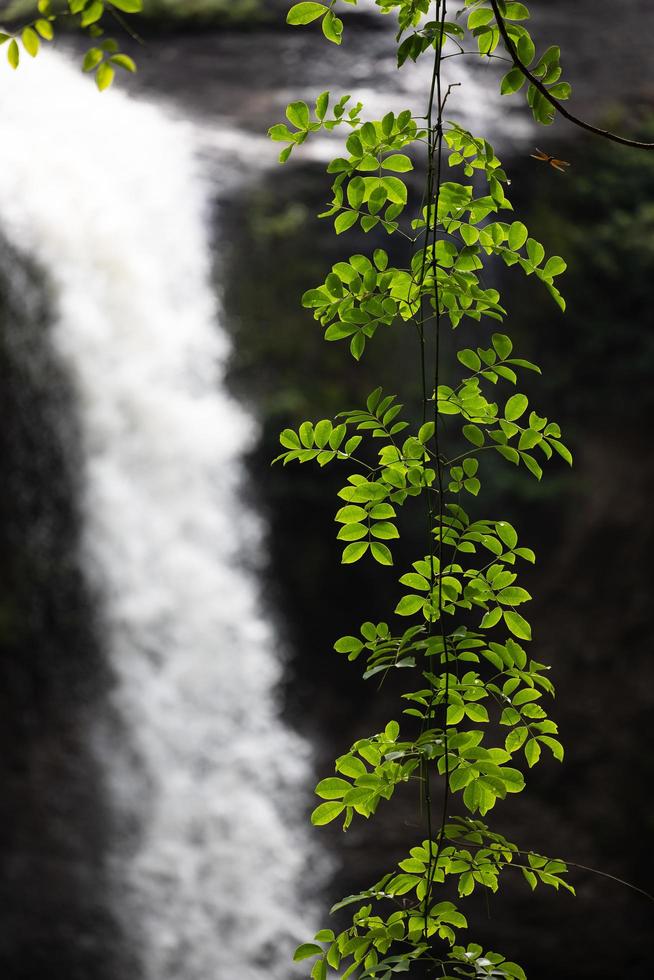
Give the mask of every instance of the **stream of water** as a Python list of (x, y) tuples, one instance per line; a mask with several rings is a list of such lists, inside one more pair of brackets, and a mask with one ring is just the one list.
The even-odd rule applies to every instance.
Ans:
[[(308, 933), (310, 915), (299, 896), (310, 850), (297, 824), (301, 784), (308, 785), (308, 748), (281, 723), (274, 692), (280, 673), (273, 630), (260, 611), (256, 581), (243, 560), (257, 551), (259, 531), (255, 518), (240, 498), (241, 455), (253, 436), (253, 423), (223, 390), (223, 367), (228, 348), (210, 281), (211, 261), (208, 216), (212, 193), (198, 162), (198, 131), (158, 108), (112, 91), (100, 98), (92, 83), (60, 55), (45, 53), (1, 85), (0, 222), (10, 243), (39, 264), (50, 283), (55, 321), (51, 341), (74, 389), (83, 445), (83, 567), (99, 599), (106, 654), (116, 679), (107, 710), (88, 734), (104, 771), (121, 830), (109, 856), (114, 905), (141, 952), (146, 978), (194, 980), (238, 976), (244, 980), (287, 976), (292, 943)], [(236, 181), (235, 167), (224, 163), (221, 181)]]

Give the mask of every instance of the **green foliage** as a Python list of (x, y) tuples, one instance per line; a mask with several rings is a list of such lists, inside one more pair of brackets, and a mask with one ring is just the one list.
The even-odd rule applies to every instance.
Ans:
[[(489, 452), (540, 481), (544, 466), (557, 457), (573, 463), (558, 424), (542, 414), (519, 388), (523, 371), (541, 373), (535, 364), (517, 355), (506, 332), (485, 332), (508, 316), (498, 291), (485, 285), (486, 264), (495, 259), (540, 281), (561, 312), (566, 306), (555, 280), (567, 269), (562, 257), (549, 256), (522, 221), (502, 219), (513, 208), (507, 196), (508, 178), (490, 143), (442, 117), (448, 96), (441, 81), (442, 58), (468, 51), (471, 37), (481, 58), (493, 57), (505, 42), (557, 100), (567, 98), (570, 86), (560, 81), (559, 48), (539, 54), (524, 23), (530, 15), (525, 5), (504, 0), (468, 0), (456, 20), (447, 20), (446, 0), (375, 0), (382, 13), (398, 15), (398, 66), (432, 52), (434, 74), (426, 112), (418, 118), (410, 110), (366, 120), (363, 106), (324, 92), (312, 107), (300, 100), (287, 107), (287, 122), (271, 127), (270, 138), (283, 144), (281, 163), (317, 131), (346, 127), (345, 150), (326, 168), (333, 179), (330, 204), (319, 217), (332, 219), (337, 236), (355, 227), (401, 235), (412, 245), (409, 263), (397, 267), (383, 248), (342, 259), (302, 299), (330, 342), (345, 341), (357, 362), (378, 333), (412, 325), (417, 336), (416, 369), (422, 375), (423, 423), (415, 428), (403, 418), (399, 397), (376, 388), (362, 406), (282, 432), (280, 462), (340, 464), (347, 470), (335, 516), (344, 565), (368, 559), (393, 567), (392, 542), (400, 536), (402, 508), (410, 504), (423, 510), (428, 531), (424, 553), (400, 572), (394, 622), (363, 622), (359, 634), (337, 639), (335, 652), (364, 663), (364, 678), (383, 679), (390, 670), (412, 681), (402, 695), (404, 722), (390, 721), (382, 732), (357, 741), (315, 789), (319, 801), (310, 818), (315, 826), (370, 818), (401, 784), (415, 785), (428, 836), (379, 882), (333, 907), (357, 906), (349, 927), (338, 935), (324, 929), (296, 951), (296, 959), (312, 959), (313, 980), (329, 975), (388, 978), (420, 961), (447, 976), (525, 977), (521, 967), (474, 944), (458, 946), (458, 931), (467, 927), (467, 918), (452, 902), (439, 900), (438, 889), (452, 877), (462, 901), (479, 887), (497, 891), (503, 872), (518, 869), (531, 889), (543, 884), (571, 891), (564, 862), (521, 850), (478, 819), (526, 785), (526, 774), (539, 762), (543, 748), (561, 762), (564, 750), (546, 706), (555, 691), (546, 666), (527, 654), (533, 631), (523, 609), (532, 597), (519, 581), (521, 563), (534, 563), (534, 551), (520, 543), (517, 530), (507, 521), (469, 516), (464, 504), (481, 493)], [(292, 5), (287, 22), (293, 26), (320, 24), (327, 39), (340, 45), (344, 28), (329, 2)], [(442, 334), (447, 324), (453, 331), (466, 319), (484, 333), (477, 347), (462, 347), (451, 361), (443, 354)], [(536, 121), (552, 122), (551, 104), (531, 82), (525, 95)], [(502, 95), (522, 90), (526, 76), (514, 66), (501, 81)], [(440, 826), (432, 812), (432, 786), (439, 779), (443, 804)], [(425, 169), (424, 188), (418, 193), (403, 175)], [(455, 805), (464, 815), (448, 815)]]
[(121, 52), (117, 40), (105, 36), (104, 21), (109, 14), (119, 19), (124, 14), (134, 14), (142, 11), (143, 0), (68, 0), (64, 3), (56, 0), (39, 0), (29, 5), (22, 5), (9, 10), (9, 15), (22, 13), (30, 19), (12, 33), (0, 33), (0, 45), (6, 44), (7, 60), (12, 68), (18, 69), (22, 50), (32, 58), (38, 55), (42, 41), (50, 42), (54, 39), (56, 29), (61, 26), (81, 30), (92, 39), (93, 44), (84, 56), (82, 65), (84, 72), (94, 72), (97, 86), (100, 91), (107, 89), (114, 80), (116, 67), (131, 72), (136, 72), (136, 65), (131, 57)]

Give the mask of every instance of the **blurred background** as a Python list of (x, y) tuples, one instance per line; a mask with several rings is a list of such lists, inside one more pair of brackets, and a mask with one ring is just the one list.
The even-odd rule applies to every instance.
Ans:
[[(398, 391), (411, 413), (417, 413), (416, 348), (409, 332), (380, 335), (357, 366), (340, 345), (328, 345), (299, 299), (339, 258), (388, 243), (353, 231), (339, 240), (315, 216), (330, 194), (325, 168), (336, 144), (308, 144), (282, 169), (264, 133), (294, 98), (314, 98), (326, 88), (362, 99), (368, 114), (425, 106), (426, 66), (394, 72), (392, 22), (348, 7), (344, 46), (327, 45), (317, 31), (284, 28), (285, 0), (151, 0), (122, 47), (136, 58), (140, 71), (101, 96), (78, 68), (83, 42), (65, 36), (33, 62), (0, 72), (0, 652), (0, 965), (7, 980), (290, 978), (292, 948), (326, 922), (331, 902), (373, 882), (423, 836), (411, 799), (401, 797), (346, 833), (307, 827), (313, 782), (331, 772), (333, 757), (398, 713), (399, 687), (363, 684), (358, 669), (330, 651), (335, 638), (383, 615), (396, 595), (396, 574), (369, 568), (341, 569), (332, 524), (339, 472), (270, 467), (280, 428), (356, 406), (379, 383)], [(651, 285), (654, 266), (654, 155), (588, 139), (563, 121), (536, 133), (520, 100), (496, 98), (496, 69), (455, 58), (447, 79), (464, 83), (447, 106), (453, 117), (494, 142), (512, 177), (511, 198), (533, 236), (567, 259), (565, 318), (533, 282), (502, 268), (489, 273), (503, 290), (516, 347), (544, 368), (528, 391), (535, 404), (560, 422), (575, 454), (576, 468), (552, 464), (541, 484), (503, 466), (487, 470), (484, 515), (514, 520), (539, 560), (529, 577), (537, 659), (553, 665), (566, 765), (546, 759), (529, 774), (527, 792), (491, 812), (491, 824), (520, 844), (652, 889), (652, 586), (651, 427), (654, 357)], [(469, 899), (475, 938), (523, 964), (531, 980), (645, 977), (651, 973), (652, 902), (609, 878), (573, 868), (577, 897), (529, 892), (519, 879), (495, 896)], [(654, 140), (654, 11), (647, 0), (532, 1), (538, 46), (559, 42), (577, 113), (626, 134)], [(403, 568), (423, 545), (409, 520), (395, 562)], [(530, 158), (535, 145), (571, 163), (565, 176)], [(4, 3), (3, 23), (18, 23), (34, 4)]]

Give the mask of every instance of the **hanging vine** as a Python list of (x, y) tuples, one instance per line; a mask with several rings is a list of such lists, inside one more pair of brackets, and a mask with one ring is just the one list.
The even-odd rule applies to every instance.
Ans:
[[(465, 0), (463, 10), (451, 17), (446, 0), (375, 0), (382, 14), (397, 14), (398, 66), (431, 55), (434, 64), (424, 112), (417, 117), (411, 109), (364, 122), (362, 105), (323, 92), (312, 107), (300, 100), (287, 106), (287, 122), (271, 127), (269, 137), (284, 144), (281, 163), (314, 132), (346, 127), (345, 151), (326, 168), (333, 178), (331, 203), (320, 217), (332, 219), (338, 236), (356, 226), (408, 238), (412, 251), (408, 267), (394, 267), (383, 248), (337, 261), (322, 284), (304, 294), (303, 303), (324, 329), (327, 342), (347, 342), (351, 356), (360, 361), (378, 330), (404, 322), (416, 327), (416, 369), (422, 377), (423, 424), (413, 429), (403, 417), (399, 395), (376, 388), (358, 409), (282, 432), (280, 462), (341, 463), (347, 472), (335, 517), (344, 565), (366, 558), (393, 567), (392, 541), (398, 538), (398, 511), (408, 504), (423, 508), (426, 522), (424, 551), (401, 575), (393, 622), (363, 622), (359, 635), (338, 638), (335, 651), (364, 664), (364, 679), (397, 670), (409, 680), (402, 696), (404, 722), (389, 721), (383, 732), (360, 739), (335, 761), (335, 774), (318, 782), (313, 825), (371, 817), (401, 784), (416, 783), (425, 830), (402, 861), (369, 888), (336, 904), (332, 912), (353, 905), (351, 924), (338, 934), (326, 928), (296, 950), (295, 960), (311, 959), (313, 980), (329, 975), (388, 978), (419, 962), (437, 969), (439, 977), (525, 977), (521, 966), (458, 936), (469, 925), (461, 905), (441, 898), (442, 885), (452, 878), (461, 900), (477, 889), (497, 890), (505, 873), (521, 875), (530, 890), (543, 885), (572, 892), (566, 862), (523, 849), (492, 829), (485, 819), (497, 802), (525, 788), (525, 772), (536, 766), (544, 749), (562, 762), (564, 752), (548, 703), (555, 691), (547, 667), (527, 653), (533, 631), (522, 609), (532, 596), (519, 583), (520, 566), (536, 559), (509, 521), (471, 518), (465, 500), (480, 494), (485, 460), (490, 452), (539, 479), (553, 455), (573, 463), (557, 423), (533, 408), (518, 386), (522, 373), (540, 369), (517, 353), (508, 334), (496, 331), (507, 315), (499, 292), (482, 284), (483, 264), (492, 257), (538, 278), (561, 311), (566, 305), (556, 282), (567, 266), (561, 256), (549, 256), (520, 220), (501, 220), (512, 208), (507, 195), (508, 178), (490, 142), (443, 117), (452, 89), (443, 80), (443, 60), (470, 55), (509, 62), (500, 84), (503, 96), (523, 91), (536, 123), (549, 125), (558, 110), (574, 123), (617, 142), (646, 149), (653, 146), (616, 136), (577, 119), (561, 107), (571, 88), (563, 79), (558, 46), (539, 53), (527, 28), (528, 7), (509, 0)], [(340, 45), (344, 29), (334, 3), (295, 3), (286, 19), (295, 26), (318, 22), (327, 40)], [(480, 325), (479, 347), (458, 350), (456, 366), (443, 358), (442, 332), (468, 319)], [(418, 166), (426, 173), (417, 206), (403, 176)]]

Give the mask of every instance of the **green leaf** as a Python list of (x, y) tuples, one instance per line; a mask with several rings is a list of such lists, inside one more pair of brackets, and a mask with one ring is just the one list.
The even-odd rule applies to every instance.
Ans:
[(395, 612), (398, 615), (405, 616), (409, 616), (413, 615), (423, 608), (426, 600), (422, 597), (414, 595), (407, 595), (402, 598), (396, 607)]
[(511, 447), (502, 445), (499, 445), (495, 447), (498, 452), (506, 459), (516, 465), (518, 464), (520, 459), (519, 455), (517, 451)]
[(351, 228), (359, 220), (359, 213), (356, 211), (342, 211), (336, 218), (334, 224), (336, 234), (339, 235)]
[(457, 352), (457, 359), (465, 366), (474, 372), (478, 372), (481, 367), (481, 361), (478, 355), (474, 351), (467, 349)]
[(523, 774), (519, 770), (503, 766), (499, 771), (498, 776), (504, 782), (508, 792), (517, 793), (524, 789), (525, 782)]
[(522, 432), (519, 440), (518, 447), (521, 450), (527, 450), (533, 448), (541, 442), (542, 442), (542, 436), (540, 432), (532, 429), (527, 429)]
[(530, 738), (527, 742), (524, 750), (526, 759), (530, 768), (534, 766), (539, 761), (541, 753), (541, 750), (539, 745), (535, 738)]
[(531, 596), (525, 589), (518, 587), (506, 587), (508, 588), (501, 589), (497, 597), (500, 602), (512, 605), (516, 605), (530, 600)]
[(476, 703), (467, 704), (465, 708), (465, 713), (469, 719), (475, 722), (480, 723), (489, 722), (489, 717), (487, 709), (483, 705)]
[(52, 40), (54, 36), (54, 29), (52, 23), (44, 19), (40, 19), (35, 22), (34, 27), (41, 37), (46, 40)]
[(100, 20), (104, 13), (104, 3), (99, 0), (95, 0), (85, 7), (82, 13), (80, 22), (82, 27), (88, 27)]
[(409, 157), (404, 154), (393, 154), (381, 160), (383, 169), (392, 171), (393, 172), (407, 172), (413, 170), (413, 164)]
[(535, 701), (540, 699), (541, 693), (533, 688), (527, 687), (518, 691), (513, 698), (513, 704), (515, 707), (519, 707), (530, 702)]
[(376, 249), (374, 253), (373, 258), (375, 265), (379, 271), (383, 271), (387, 269), (388, 263), (388, 254), (382, 249)]
[(475, 885), (475, 881), (472, 872), (466, 872), (460, 876), (458, 888), (458, 893), (461, 898), (469, 895), (473, 892)]
[(323, 120), (327, 112), (329, 104), (330, 95), (329, 91), (325, 91), (318, 96), (316, 100), (316, 116), (319, 120)]
[(306, 130), (310, 121), (309, 107), (304, 101), (297, 101), (288, 105), (286, 111), (286, 116), (290, 122), (300, 130)]
[(500, 620), (502, 616), (502, 609), (498, 606), (484, 615), (480, 624), (480, 627), (484, 629), (489, 629), (495, 626)]
[(338, 639), (334, 645), (334, 651), (341, 653), (359, 653), (363, 647), (362, 641), (352, 636), (345, 636)]
[(320, 448), (324, 448), (327, 444), (332, 431), (332, 423), (328, 420), (321, 420), (316, 425), (314, 431), (315, 444)]
[(312, 448), (314, 444), (314, 439), (313, 426), (311, 422), (305, 421), (300, 425), (299, 434), (302, 445), (308, 448)]
[(385, 520), (396, 516), (396, 512), (392, 505), (384, 503), (374, 505), (370, 510), (369, 513), (370, 518), (374, 520)]
[(447, 710), (446, 720), (447, 726), (453, 726), (458, 724), (464, 717), (464, 708), (463, 704), (458, 703), (454, 704), (450, 704)]
[(96, 84), (99, 90), (103, 91), (110, 87), (114, 79), (115, 75), (114, 69), (106, 62), (100, 64), (96, 72)]
[(342, 40), (343, 26), (343, 22), (330, 11), (325, 16), (322, 21), (322, 31), (326, 38), (333, 43), (340, 45)]
[(505, 15), (506, 19), (512, 21), (525, 20), (530, 18), (530, 14), (528, 8), (523, 4), (519, 2), (506, 2)]
[(311, 972), (311, 976), (312, 980), (326, 980), (327, 974), (327, 964), (325, 959), (320, 959), (315, 962)]
[(528, 230), (524, 224), (518, 221), (512, 223), (509, 229), (508, 242), (510, 248), (514, 251), (518, 250), (526, 243), (528, 236)]
[(567, 263), (559, 256), (551, 256), (542, 271), (544, 276), (551, 278), (555, 277), (563, 273), (567, 267)]
[(83, 71), (88, 72), (93, 71), (102, 60), (104, 56), (102, 50), (99, 48), (95, 47), (88, 50), (85, 55), (83, 60), (82, 67)]
[(348, 541), (357, 541), (367, 537), (369, 533), (368, 529), (365, 525), (358, 523), (354, 523), (350, 524), (345, 524), (339, 531), (337, 535), (337, 540)]
[(363, 775), (367, 775), (368, 771), (362, 761), (356, 757), (347, 755), (339, 758), (336, 764), (338, 771), (351, 778), (355, 779)]
[(529, 34), (522, 34), (518, 40), (517, 47), (519, 57), (523, 64), (527, 66), (530, 66), (534, 59), (536, 53), (536, 49), (533, 41)]
[(542, 469), (535, 459), (529, 454), (525, 452), (520, 452), (520, 457), (523, 463), (538, 480), (540, 480), (542, 476)]
[(18, 68), (20, 56), (18, 45), (15, 39), (12, 39), (7, 50), (7, 58), (8, 62), (13, 69)]
[(523, 875), (528, 884), (533, 891), (537, 886), (537, 878), (535, 874), (531, 871), (525, 868), (521, 869)]
[(516, 546), (518, 539), (517, 533), (511, 525), (503, 521), (501, 522), (497, 522), (496, 527), (497, 534), (501, 540), (508, 548), (512, 549)]
[(352, 789), (352, 785), (345, 780), (338, 777), (329, 777), (319, 782), (315, 789), (315, 794), (326, 800), (336, 800), (341, 799)]
[(108, 0), (109, 4), (126, 13), (137, 13), (142, 10), (143, 0)]
[(363, 202), (365, 193), (365, 183), (362, 177), (354, 177), (349, 183), (347, 189), (347, 198), (350, 205), (354, 210), (358, 210)]
[(553, 439), (549, 440), (550, 444), (555, 451), (570, 465), (572, 465), (573, 461), (572, 455), (565, 445)]
[(316, 826), (322, 826), (331, 822), (339, 816), (345, 808), (344, 804), (339, 802), (334, 801), (321, 804), (311, 813), (311, 823)]
[(420, 591), (428, 591), (430, 587), (429, 581), (423, 576), (414, 572), (409, 572), (402, 576), (399, 581), (403, 584), (410, 588), (416, 589)]
[(478, 426), (471, 424), (463, 425), (462, 431), (465, 438), (475, 446), (480, 447), (484, 445), (485, 439), (482, 431)]
[(505, 418), (509, 421), (515, 421), (523, 415), (528, 406), (528, 398), (523, 394), (516, 394), (509, 399), (506, 404), (504, 414)]
[(511, 632), (517, 637), (521, 639), (528, 640), (532, 640), (532, 634), (531, 627), (527, 621), (519, 614), (514, 611), (506, 611), (503, 613), (504, 621)]
[(382, 521), (384, 522), (377, 522), (372, 524), (371, 529), (371, 533), (373, 537), (384, 540), (390, 540), (399, 538), (399, 533), (395, 525), (389, 522)]
[(483, 8), (472, 11), (468, 18), (468, 29), (471, 31), (478, 27), (488, 25), (493, 18), (493, 14), (491, 10), (486, 8)]
[(538, 736), (538, 740), (547, 746), (551, 750), (552, 754), (559, 762), (563, 762), (564, 756), (564, 748), (560, 742), (550, 736), (544, 735)]
[(519, 68), (512, 68), (502, 79), (500, 90), (502, 95), (510, 95), (520, 90), (526, 81), (524, 74)]
[(295, 5), (288, 11), (287, 18), (287, 23), (294, 26), (309, 24), (325, 14), (328, 8), (323, 3), (309, 2), (302, 2)]
[(341, 508), (340, 508), (335, 517), (335, 521), (345, 524), (358, 523), (367, 519), (367, 511), (363, 508), (357, 505), (347, 505)]
[(429, 442), (433, 436), (435, 431), (435, 423), (431, 421), (423, 424), (420, 429), (418, 435), (418, 441), (424, 445)]
[(111, 62), (128, 71), (134, 73), (137, 71), (137, 67), (133, 59), (129, 56), (125, 54), (120, 53), (112, 56), (110, 59)]
[(361, 559), (368, 549), (368, 542), (360, 541), (348, 545), (343, 552), (341, 560), (342, 564), (347, 564), (354, 563)]
[(527, 253), (531, 262), (534, 266), (540, 265), (545, 255), (545, 251), (542, 245), (533, 239), (529, 238), (527, 242)]
[(501, 963), (501, 968), (504, 973), (515, 980), (527, 980), (526, 974), (518, 964), (509, 961), (505, 961)]
[(523, 745), (528, 734), (528, 728), (523, 726), (513, 730), (506, 736), (505, 743), (506, 752), (513, 753), (519, 750)]
[(496, 333), (491, 336), (492, 344), (500, 360), (503, 360), (507, 358), (513, 349), (513, 344), (509, 337), (502, 334)]
[(467, 225), (463, 224), (459, 230), (460, 234), (466, 245), (474, 245), (479, 239), (479, 230), (475, 227), (471, 225)]
[(40, 45), (39, 35), (30, 27), (26, 27), (22, 32), (21, 37), (23, 45), (28, 54), (33, 57), (37, 57)]
[(406, 185), (397, 177), (382, 177), (382, 184), (386, 191), (389, 199), (392, 203), (405, 205), (407, 202), (408, 193)]
[(389, 566), (393, 564), (392, 555), (388, 547), (378, 542), (373, 541), (370, 546), (373, 557), (380, 564)]
[(294, 961), (300, 961), (319, 954), (323, 953), (322, 947), (313, 943), (305, 943), (298, 946), (294, 953), (293, 958)]

